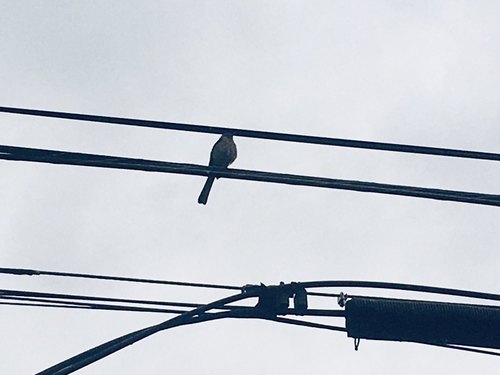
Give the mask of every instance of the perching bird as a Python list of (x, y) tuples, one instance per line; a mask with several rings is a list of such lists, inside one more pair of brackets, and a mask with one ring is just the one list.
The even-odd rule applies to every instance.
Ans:
[[(226, 168), (236, 159), (237, 153), (236, 144), (234, 143), (232, 134), (223, 134), (219, 139), (214, 145), (211, 152), (210, 157), (209, 166), (213, 167)], [(208, 199), (209, 194), (212, 186), (214, 182), (215, 177), (210, 175), (207, 180), (200, 194), (198, 199), (198, 203), (202, 204), (206, 204)]]

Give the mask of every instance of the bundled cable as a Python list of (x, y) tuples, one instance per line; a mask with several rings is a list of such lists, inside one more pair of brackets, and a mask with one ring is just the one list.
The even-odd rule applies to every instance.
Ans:
[(493, 206), (500, 206), (500, 195), (408, 186), (385, 184), (370, 182), (336, 179), (320, 177), (296, 175), (237, 169), (216, 169), (199, 165), (130, 158), (50, 150), (0, 145), (0, 159), (9, 160), (26, 161), (55, 164), (84, 166), (153, 172), (170, 173), (205, 176), (214, 175), (225, 178), (293, 185), (376, 193), (432, 199)]

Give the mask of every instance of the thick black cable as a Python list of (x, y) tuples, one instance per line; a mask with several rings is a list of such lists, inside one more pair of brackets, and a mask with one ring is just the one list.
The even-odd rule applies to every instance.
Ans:
[(220, 308), (227, 304), (239, 301), (248, 298), (256, 297), (257, 295), (252, 292), (248, 292), (235, 295), (218, 300), (163, 322), (131, 333), (125, 335), (107, 342), (77, 355), (36, 374), (39, 375), (66, 375), (107, 356), (136, 342), (163, 330), (200, 321), (206, 321), (229, 316), (235, 313), (234, 310), (208, 316), (204, 313), (214, 308)]
[(88, 274), (80, 273), (58, 272), (29, 269), (11, 268), (0, 268), (0, 274), (26, 275), (31, 276), (43, 275), (48, 276), (54, 276), (78, 278), (96, 279), (113, 281), (134, 282), (138, 283), (159, 284), (177, 286), (220, 289), (233, 290), (240, 290), (242, 287), (216, 284), (198, 283), (174, 281), (152, 279), (136, 278)]
[(396, 185), (308, 176), (235, 169), (217, 169), (205, 166), (119, 157), (28, 148), (0, 145), (0, 159), (9, 160), (39, 162), (43, 163), (86, 166), (107, 168), (193, 175), (204, 176), (213, 175), (224, 178), (315, 187), (346, 190), (404, 196), (494, 206), (500, 206), (500, 195), (417, 187)]
[(120, 125), (165, 129), (204, 133), (220, 134), (229, 133), (235, 136), (293, 142), (335, 146), (398, 152), (475, 159), (500, 161), (500, 154), (494, 153), (421, 146), (400, 144), (355, 140), (272, 132), (212, 126), (198, 125), (158, 121), (103, 116), (74, 113), (50, 111), (31, 109), (8, 107), (0, 107), (0, 112), (25, 115), (65, 119)]

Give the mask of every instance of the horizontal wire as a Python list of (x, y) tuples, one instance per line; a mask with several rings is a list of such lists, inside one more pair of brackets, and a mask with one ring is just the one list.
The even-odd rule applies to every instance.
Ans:
[[(101, 310), (110, 311), (140, 312), (155, 313), (180, 314), (187, 312), (188, 310), (165, 309), (130, 306), (117, 305), (105, 304), (87, 303), (75, 301), (59, 301), (41, 298), (17, 297), (0, 296), (0, 299), (31, 302), (33, 304), (26, 304), (26, 306), (35, 306), (60, 308), (79, 309)], [(0, 302), (1, 304), (12, 304), (5, 302)]]
[[(280, 317), (272, 317), (256, 314), (250, 310), (235, 310), (234, 312), (214, 313), (215, 314), (205, 313), (199, 317), (203, 320), (212, 320), (218, 315), (222, 314), (221, 317), (236, 318), (256, 318), (294, 325), (337, 331), (343, 332), (347, 332), (347, 329), (343, 327), (335, 326), (300, 320)], [(0, 305), (29, 306), (48, 307), (55, 307), (73, 309), (92, 309), (92, 306), (83, 306), (85, 305), (75, 306), (70, 304), (66, 305), (47, 304), (37, 303), (12, 303), (0, 302)], [(441, 344), (423, 343), (428, 345), (440, 347), (490, 355), (499, 356), (500, 353), (486, 350), (454, 345)], [(96, 309), (107, 310), (107, 307), (111, 310), (130, 311), (139, 311), (132, 309), (130, 310), (129, 307), (115, 306), (99, 306)], [(187, 311), (151, 311), (154, 312), (165, 312), (178, 314), (183, 313), (187, 313)]]
[(69, 309), (73, 308), (78, 309), (82, 307), (74, 306), (69, 305), (71, 304), (43, 303), (39, 303), (31, 302), (33, 303), (25, 302), (1, 302), (0, 300), (0, 305), (9, 306), (13, 306), (34, 307), (44, 307), (65, 308)]
[[(294, 325), (337, 331), (343, 332), (347, 332), (347, 329), (343, 327), (328, 325), (312, 322), (280, 317), (269, 317), (264, 319), (267, 320)], [(104, 306), (99, 307), (81, 306), (77, 306), (69, 304), (43, 303), (13, 302), (0, 302), (0, 305), (17, 306), (42, 307), (62, 308), (69, 309), (88, 309), (109, 310)], [(476, 353), (498, 356), (500, 356), (500, 352), (474, 348), (447, 344), (443, 344), (423, 343), (427, 345)], [(175, 314), (185, 313), (186, 311), (167, 310), (155, 309), (144, 309), (145, 312), (159, 312)], [(121, 311), (134, 312), (139, 310), (128, 307), (114, 306), (110, 305), (110, 310), (117, 310)]]
[(141, 127), (165, 129), (203, 133), (220, 134), (229, 133), (235, 136), (282, 141), (325, 145), (396, 152), (433, 155), (485, 160), (500, 161), (500, 154), (494, 153), (443, 148), (400, 144), (324, 137), (262, 131), (214, 126), (198, 125), (170, 122), (125, 118), (51, 111), (32, 109), (8, 107), (0, 107), (0, 112), (25, 115), (74, 120), (92, 122)]
[(500, 356), (500, 352), (497, 352), (489, 350), (479, 349), (471, 347), (466, 347), (457, 345), (447, 344), (422, 343), (431, 346), (441, 347), (447, 349), (451, 349), (464, 351), (483, 354), (491, 355), (496, 356)]
[[(157, 301), (130, 299), (102, 297), (79, 295), (39, 292), (15, 290), (0, 289), (0, 298), (5, 297), (29, 297), (59, 299), (70, 300), (93, 301), (117, 303), (141, 304), (146, 305), (155, 305), (179, 307), (193, 308), (197, 308), (204, 305), (200, 304), (179, 302)], [(228, 309), (235, 309), (238, 307), (232, 306)]]
[(343, 332), (347, 332), (347, 328), (329, 325), (328, 325), (300, 320), (280, 317), (273, 317), (271, 318), (267, 318), (267, 320), (283, 323), (308, 327), (313, 328), (318, 328), (323, 329)]
[(45, 163), (97, 167), (118, 169), (206, 176), (210, 175), (224, 178), (304, 186), (346, 190), (404, 196), (494, 206), (500, 206), (500, 195), (407, 186), (327, 178), (235, 169), (222, 169), (198, 165), (119, 157), (39, 149), (0, 145), (0, 159), (9, 160), (38, 162)]
[[(203, 306), (202, 304), (141, 300), (86, 296), (50, 293), (12, 290), (0, 290), (0, 299), (18, 300), (25, 301), (35, 301), (45, 303), (53, 303), (80, 306), (85, 306), (89, 308), (109, 310), (119, 310), (128, 311), (127, 308), (132, 309), (129, 311), (150, 312), (157, 312), (180, 313), (187, 312), (183, 310), (171, 310), (121, 305), (98, 304), (79, 301), (93, 301), (117, 303), (169, 306), (191, 308), (197, 308)], [(325, 317), (344, 317), (344, 310), (307, 309), (306, 311), (297, 311), (289, 307), (283, 315), (295, 315)], [(251, 310), (255, 307), (247, 306), (225, 305), (222, 310), (238, 310), (242, 311)]]
[(336, 298), (340, 297), (340, 293), (332, 293), (314, 292), (309, 292), (308, 290), (307, 295), (313, 296), (326, 297), (332, 297)]
[(186, 282), (139, 278), (123, 277), (116, 276), (98, 275), (80, 273), (58, 272), (29, 269), (11, 268), (0, 268), (0, 274), (24, 275), (33, 276), (42, 275), (64, 277), (81, 278), (105, 280), (113, 281), (158, 284), (177, 286), (220, 289), (235, 290), (240, 290), (242, 287), (216, 284), (198, 283)]
[[(449, 288), (437, 287), (413, 284), (396, 283), (375, 281), (351, 280), (329, 280), (325, 281), (317, 281), (297, 282), (288, 284), (289, 287), (296, 286), (301, 286), (305, 288), (338, 288), (345, 287), (358, 288), (381, 289), (396, 290), (456, 296), (470, 298), (500, 301), (500, 294), (489, 293)], [(158, 283), (162, 284), (177, 285), (210, 288), (224, 288), (229, 289), (242, 290), (242, 287), (227, 285), (220, 285), (197, 283), (146, 279), (77, 273), (60, 272), (19, 268), (0, 268), (0, 274), (25, 275), (45, 275), (69, 277), (97, 278), (104, 280), (111, 280), (132, 282)], [(312, 292), (308, 290), (307, 294), (313, 296), (337, 297), (341, 294), (335, 293)], [(3, 290), (0, 289), (0, 292), (21, 292), (23, 291)], [(150, 301), (148, 302), (168, 303), (161, 301)], [(129, 300), (132, 301), (140, 301), (138, 300)]]
[(330, 280), (326, 281), (319, 281), (297, 282), (296, 285), (306, 288), (333, 288), (346, 287), (359, 288), (382, 289), (406, 291), (413, 292), (417, 292), (455, 296), (470, 298), (490, 300), (500, 301), (500, 294), (489, 293), (465, 290), (450, 288), (437, 287), (413, 284), (395, 283), (387, 282), (369, 281), (347, 280)]

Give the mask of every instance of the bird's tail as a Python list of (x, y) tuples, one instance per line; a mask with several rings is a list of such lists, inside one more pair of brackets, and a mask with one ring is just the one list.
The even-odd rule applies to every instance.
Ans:
[(198, 198), (198, 203), (201, 204), (206, 204), (207, 202), (210, 191), (214, 182), (214, 177), (209, 176), (206, 181), (200, 194)]

